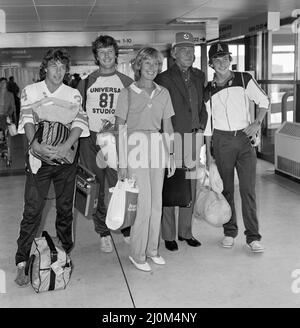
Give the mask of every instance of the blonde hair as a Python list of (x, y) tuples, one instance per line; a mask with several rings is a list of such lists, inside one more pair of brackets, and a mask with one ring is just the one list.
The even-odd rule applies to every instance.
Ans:
[(140, 71), (141, 70), (142, 62), (149, 58), (157, 60), (159, 65), (158, 73), (162, 72), (163, 56), (161, 52), (154, 48), (150, 47), (143, 47), (145, 48), (140, 49), (132, 63), (132, 67), (134, 72), (134, 76), (136, 81), (139, 80), (141, 76)]

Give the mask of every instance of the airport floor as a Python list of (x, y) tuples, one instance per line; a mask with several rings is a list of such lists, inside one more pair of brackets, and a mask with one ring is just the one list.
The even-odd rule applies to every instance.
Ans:
[[(274, 165), (258, 159), (257, 174), (257, 205), (263, 244), (266, 248), (265, 253), (253, 254), (245, 244), (244, 229), (241, 217), (240, 200), (238, 190), (238, 181), (236, 180), (236, 199), (239, 224), (239, 234), (232, 249), (221, 248), (222, 229), (213, 227), (202, 221), (195, 220), (193, 224), (193, 235), (202, 242), (202, 246), (195, 248), (189, 246), (184, 242), (178, 242), (180, 249), (176, 252), (170, 252), (166, 250), (163, 242), (160, 243), (160, 252), (167, 262), (164, 266), (152, 265), (152, 273), (138, 271), (128, 260), (128, 247), (120, 234), (112, 234), (116, 250), (109, 254), (101, 253), (99, 239), (93, 228), (93, 223), (80, 215), (75, 215), (75, 247), (71, 254), (74, 265), (74, 270), (69, 284), (65, 290), (36, 294), (31, 286), (19, 289), (14, 282), (16, 270), (14, 263), (16, 245), (23, 208), (24, 175), (0, 177), (0, 220), (1, 224), (0, 241), (0, 268), (6, 277), (5, 293), (0, 293), (0, 308), (42, 308), (158, 308), (240, 308), (244, 307), (251, 308), (300, 307), (300, 283), (297, 284), (297, 269), (300, 269), (300, 222), (299, 218), (300, 206), (299, 200), (300, 192), (300, 184), (274, 174)], [(55, 207), (53, 202), (48, 202), (45, 211), (45, 229), (54, 236)]]

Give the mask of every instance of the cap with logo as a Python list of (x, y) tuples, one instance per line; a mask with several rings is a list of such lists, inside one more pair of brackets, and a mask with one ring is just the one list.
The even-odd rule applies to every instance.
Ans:
[(211, 45), (209, 52), (209, 59), (216, 58), (214, 57), (222, 56), (227, 54), (231, 54), (231, 52), (229, 50), (228, 44), (219, 42), (218, 43)]
[(173, 43), (173, 46), (194, 46), (194, 38), (192, 34), (188, 32), (177, 32), (175, 36), (175, 43)]

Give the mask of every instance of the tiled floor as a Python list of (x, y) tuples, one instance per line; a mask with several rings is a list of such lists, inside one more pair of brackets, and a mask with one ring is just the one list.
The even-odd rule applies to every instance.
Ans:
[[(31, 287), (25, 288), (18, 288), (13, 281), (15, 276), (14, 256), (23, 206), (23, 198), (24, 176), (16, 176), (0, 177), (0, 220), (1, 224), (0, 237), (0, 269), (6, 273), (6, 293), (0, 294), (0, 307), (85, 307), (116, 308), (121, 307), (130, 308), (134, 306), (141, 308), (148, 307), (152, 308), (165, 307), (169, 308), (186, 307), (300, 307), (300, 294), (292, 292), (293, 271), (300, 268), (300, 222), (299, 218), (300, 206), (300, 185), (274, 174), (272, 165), (263, 161), (258, 161), (257, 189), (257, 201), (261, 232), (266, 250), (264, 254), (251, 254), (245, 244), (239, 196), (236, 192), (237, 209), (240, 231), (233, 250), (221, 248), (222, 229), (214, 228), (203, 222), (195, 221), (193, 226), (194, 236), (202, 242), (202, 247), (192, 248), (184, 242), (179, 242), (179, 252), (168, 252), (161, 242), (160, 252), (167, 262), (165, 266), (152, 265), (153, 270), (150, 274), (136, 270), (128, 259), (128, 246), (119, 234), (112, 234), (117, 249), (111, 254), (101, 253), (98, 238), (93, 229), (93, 223), (80, 215), (76, 219), (76, 245), (72, 255), (75, 267), (70, 283), (65, 290), (36, 294)], [(46, 212), (45, 229), (54, 235), (54, 220), (55, 214), (54, 203), (48, 202)]]

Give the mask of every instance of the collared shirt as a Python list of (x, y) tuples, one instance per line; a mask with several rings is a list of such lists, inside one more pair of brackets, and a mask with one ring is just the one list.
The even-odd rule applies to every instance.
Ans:
[(161, 123), (162, 119), (167, 119), (174, 115), (174, 111), (169, 93), (167, 89), (155, 83), (155, 88), (150, 95), (145, 91), (137, 87), (136, 83), (132, 83), (128, 88), (121, 90), (116, 107), (115, 116), (119, 117), (127, 122), (127, 129), (130, 131), (159, 131), (161, 128)]
[(195, 84), (191, 81), (190, 74), (191, 68), (186, 69), (188, 70), (183, 70), (179, 68), (187, 91), (189, 96), (189, 100), (191, 108), (192, 114), (192, 129), (200, 127), (199, 126), (199, 122), (198, 105), (199, 102), (198, 95)]
[(205, 103), (208, 115), (207, 125), (204, 134), (208, 136), (212, 135), (212, 129), (214, 128), (225, 131), (234, 131), (246, 128), (250, 123), (249, 100), (253, 101), (260, 107), (268, 109), (269, 107), (269, 101), (268, 97), (249, 73), (235, 72), (233, 79), (228, 81), (225, 85), (220, 86), (212, 82), (208, 84), (205, 90)]

